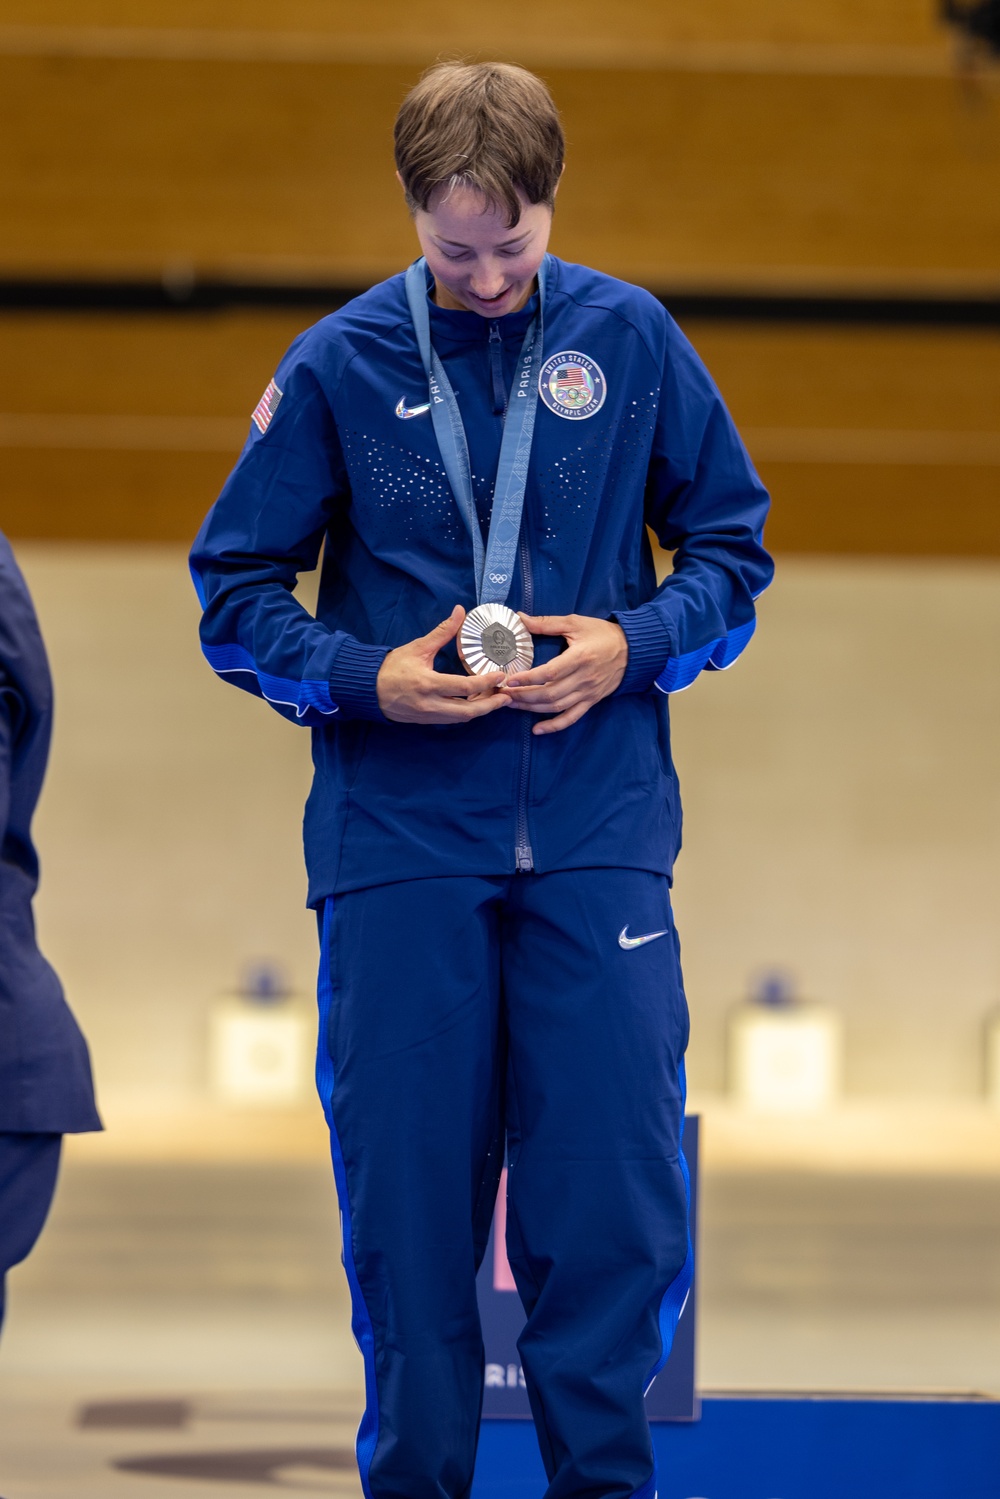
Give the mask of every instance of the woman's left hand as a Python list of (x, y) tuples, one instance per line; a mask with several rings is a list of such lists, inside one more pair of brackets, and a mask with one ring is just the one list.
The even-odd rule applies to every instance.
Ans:
[(508, 696), (512, 707), (537, 713), (551, 713), (557, 715), (534, 726), (533, 734), (540, 735), (557, 732), (577, 722), (595, 703), (614, 692), (622, 680), (628, 660), (627, 639), (621, 627), (613, 621), (573, 614), (566, 616), (532, 616), (522, 613), (520, 617), (531, 635), (565, 636), (568, 648), (546, 664), (507, 677), (498, 687), (497, 691)]

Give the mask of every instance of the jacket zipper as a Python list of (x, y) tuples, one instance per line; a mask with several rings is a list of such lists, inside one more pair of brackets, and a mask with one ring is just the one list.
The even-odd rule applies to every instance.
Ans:
[(490, 323), (489, 349), (493, 407), (493, 414), (503, 415), (506, 408), (507, 393), (504, 384), (502, 336), (497, 322)]
[[(526, 712), (522, 715), (521, 744), (517, 805), (515, 853), (515, 865), (517, 873), (528, 873), (533, 871), (533, 854), (529, 839), (527, 801), (530, 771), (532, 731), (532, 715)], [(522, 579), (522, 609), (529, 614), (533, 611), (533, 584), (530, 553), (525, 526), (525, 517), (522, 515), (522, 528), (519, 543), (519, 554)]]

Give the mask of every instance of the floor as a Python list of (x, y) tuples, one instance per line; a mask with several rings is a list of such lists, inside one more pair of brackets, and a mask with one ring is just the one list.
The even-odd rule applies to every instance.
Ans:
[[(6, 1499), (248, 1499), (263, 1487), (355, 1495), (351, 1442), (361, 1407), (360, 1362), (349, 1333), (347, 1297), (338, 1260), (337, 1213), (328, 1171), (314, 1162), (237, 1163), (99, 1162), (69, 1159), (45, 1236), (30, 1260), (10, 1277), (9, 1315), (0, 1351), (0, 1491)], [(710, 1170), (703, 1181), (700, 1272), (700, 1383), (704, 1390), (1000, 1391), (1000, 1178)]]

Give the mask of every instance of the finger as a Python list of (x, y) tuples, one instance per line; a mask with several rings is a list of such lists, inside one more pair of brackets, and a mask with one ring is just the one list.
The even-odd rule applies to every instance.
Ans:
[(544, 697), (554, 697), (571, 692), (578, 692), (593, 686), (593, 682), (583, 666), (566, 673), (560, 673), (530, 681), (526, 681), (521, 685), (504, 683), (500, 684), (500, 690), (508, 693), (512, 701), (523, 700), (529, 702), (538, 702)]
[(537, 694), (529, 699), (518, 697), (510, 697), (510, 704), (512, 708), (539, 713), (549, 713), (560, 712), (574, 705), (586, 696), (592, 700), (592, 695), (577, 691), (549, 695)]
[(446, 644), (458, 634), (465, 617), (465, 612), (461, 605), (456, 605), (446, 619), (442, 621), (424, 636), (411, 643), (420, 648), (422, 654), (431, 659)]
[(512, 709), (538, 714), (543, 713), (561, 713), (583, 702), (590, 706), (594, 702), (593, 694), (580, 691), (565, 693), (546, 698), (541, 697), (530, 702), (519, 699), (511, 699), (510, 704)]
[(498, 684), (484, 685), (484, 680), (437, 673), (428, 672), (417, 681), (415, 694), (426, 705), (487, 700), (498, 696), (497, 689)]
[(487, 698), (477, 698), (472, 700), (454, 699), (442, 701), (437, 710), (437, 717), (429, 720), (441, 723), (462, 723), (492, 713), (509, 706), (508, 702), (498, 694)]
[(565, 635), (574, 627), (576, 616), (534, 616), (521, 612), (519, 616), (530, 634), (551, 635)]
[(569, 679), (519, 688), (508, 689), (502, 686), (499, 690), (506, 693), (512, 704), (521, 704), (537, 708), (564, 698), (571, 694), (578, 695), (591, 686), (583, 676), (575, 676)]
[(570, 647), (551, 661), (525, 671), (514, 673), (507, 676), (503, 684), (505, 688), (534, 687), (565, 681), (582, 668), (583, 664), (579, 648)]
[(580, 720), (590, 707), (590, 703), (586, 700), (556, 717), (547, 719), (533, 727), (532, 732), (533, 736), (540, 736), (557, 732), (570, 726)]
[(503, 681), (505, 675), (501, 672), (479, 675), (439, 672), (428, 666), (411, 667), (410, 678), (415, 691), (431, 695), (441, 694), (454, 697), (469, 697), (492, 693)]
[(445, 727), (454, 726), (509, 706), (506, 700), (496, 695), (489, 698), (479, 698), (471, 700), (442, 698), (436, 701), (429, 699), (408, 704), (405, 709), (387, 712), (387, 716), (393, 721), (417, 725)]
[(441, 695), (450, 698), (465, 698), (469, 699), (493, 695), (504, 680), (504, 672), (499, 672), (481, 675), (461, 675), (428, 671), (419, 684), (422, 690), (433, 696)]

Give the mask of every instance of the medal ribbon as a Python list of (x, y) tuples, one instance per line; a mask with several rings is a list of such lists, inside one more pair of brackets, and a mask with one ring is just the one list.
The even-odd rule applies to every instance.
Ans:
[(431, 344), (425, 260), (423, 256), (410, 266), (406, 274), (406, 293), (423, 366), (428, 379), (431, 417), (444, 468), (472, 540), (478, 603), (505, 603), (511, 586), (517, 552), (538, 398), (538, 383), (542, 360), (546, 256), (537, 272), (539, 309), (525, 336), (507, 404), (487, 544), (484, 548), (474, 495), (467, 440), (457, 400), (442, 362)]

